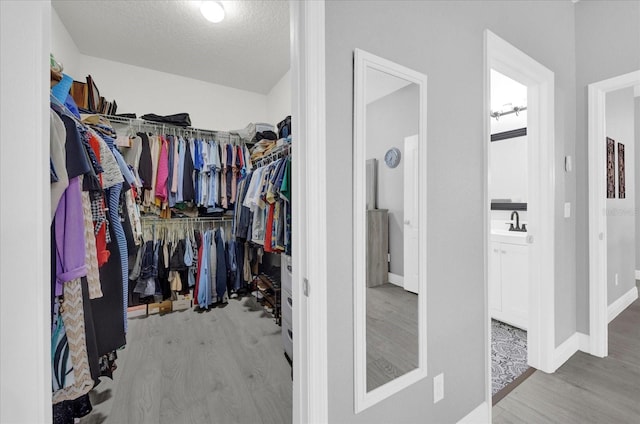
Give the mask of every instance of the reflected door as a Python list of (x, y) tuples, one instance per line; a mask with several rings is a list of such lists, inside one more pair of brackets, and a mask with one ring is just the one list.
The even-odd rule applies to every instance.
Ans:
[(419, 283), (419, 206), (419, 199), (418, 184), (419, 180), (418, 141), (418, 134), (404, 139), (405, 162), (404, 167), (404, 239), (403, 243), (404, 259), (403, 263), (404, 275), (403, 283), (404, 289), (417, 294)]

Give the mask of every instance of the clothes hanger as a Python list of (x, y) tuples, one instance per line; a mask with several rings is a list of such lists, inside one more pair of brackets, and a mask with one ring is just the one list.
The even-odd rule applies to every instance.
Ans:
[(62, 103), (52, 94), (50, 94), (50, 102), (55, 104), (58, 106), (63, 107), (66, 111), (66, 106)]

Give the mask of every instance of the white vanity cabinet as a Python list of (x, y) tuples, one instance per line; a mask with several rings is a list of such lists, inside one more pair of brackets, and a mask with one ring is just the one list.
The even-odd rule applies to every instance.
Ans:
[(492, 233), (489, 254), (489, 304), (491, 317), (525, 330), (528, 326), (529, 276), (529, 253), (525, 238), (526, 232), (515, 235), (497, 235)]

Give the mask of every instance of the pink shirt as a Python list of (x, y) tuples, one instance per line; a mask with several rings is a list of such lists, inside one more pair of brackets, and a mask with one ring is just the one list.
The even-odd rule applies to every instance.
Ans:
[(158, 166), (156, 185), (155, 197), (162, 202), (166, 202), (168, 198), (167, 186), (167, 182), (169, 173), (168, 160), (168, 143), (166, 139), (162, 136), (160, 136), (161, 142), (161, 147)]

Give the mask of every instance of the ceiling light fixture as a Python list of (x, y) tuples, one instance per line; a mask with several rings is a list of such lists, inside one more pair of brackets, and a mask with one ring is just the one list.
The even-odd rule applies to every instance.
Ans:
[(218, 23), (222, 21), (225, 16), (225, 12), (223, 7), (221, 3), (217, 1), (212, 1), (206, 0), (201, 2), (200, 10), (203, 16), (209, 21), (213, 23)]

